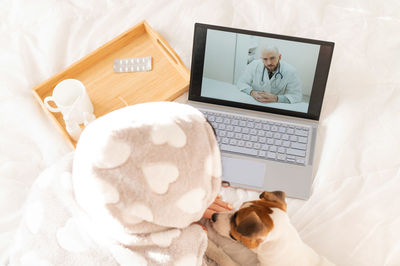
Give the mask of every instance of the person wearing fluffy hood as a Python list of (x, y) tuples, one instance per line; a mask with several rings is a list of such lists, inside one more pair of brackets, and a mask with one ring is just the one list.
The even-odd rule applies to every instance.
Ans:
[(220, 188), (221, 178), (221, 160), (218, 146), (213, 130), (202, 114), (196, 109), (188, 105), (169, 102), (158, 102), (129, 106), (112, 112), (99, 118), (86, 127), (79, 140), (75, 151), (42, 173), (33, 186), (26, 205), (22, 222), (18, 231), (9, 265), (180, 265), (191, 266), (203, 265), (203, 258), (207, 245), (207, 236), (202, 227), (193, 223), (201, 219), (208, 206), (214, 201)]

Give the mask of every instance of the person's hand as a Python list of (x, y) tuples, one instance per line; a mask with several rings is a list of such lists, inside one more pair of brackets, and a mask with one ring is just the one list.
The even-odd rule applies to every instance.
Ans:
[(252, 90), (250, 94), (254, 99), (260, 102), (264, 103), (277, 102), (278, 100), (278, 96), (264, 91), (258, 91)]
[(203, 215), (204, 218), (210, 219), (213, 214), (217, 212), (226, 212), (232, 210), (233, 207), (229, 204), (219, 199), (220, 197), (221, 196), (217, 196), (217, 197), (213, 203), (209, 206)]

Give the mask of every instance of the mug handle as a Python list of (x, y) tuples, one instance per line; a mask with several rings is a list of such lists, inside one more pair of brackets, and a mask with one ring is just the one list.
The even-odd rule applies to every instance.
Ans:
[(44, 103), (47, 108), (48, 109), (53, 112), (61, 112), (59, 108), (55, 108), (49, 105), (48, 102), (51, 101), (55, 102), (53, 97), (51, 96), (49, 96), (44, 99)]

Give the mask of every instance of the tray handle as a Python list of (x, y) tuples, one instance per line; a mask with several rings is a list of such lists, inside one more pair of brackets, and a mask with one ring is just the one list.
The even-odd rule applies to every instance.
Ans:
[(167, 53), (173, 60), (176, 64), (182, 64), (178, 58), (177, 54), (166, 44), (165, 43), (161, 37), (162, 36), (158, 36), (157, 39), (157, 43), (159, 43)]

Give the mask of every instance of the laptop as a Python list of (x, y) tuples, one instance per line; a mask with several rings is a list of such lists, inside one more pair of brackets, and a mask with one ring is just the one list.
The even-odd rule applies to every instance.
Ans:
[(318, 124), (334, 46), (333, 42), (316, 40), (196, 23), (194, 34), (191, 74), (188, 103), (198, 109), (203, 113), (215, 130), (222, 156), (222, 180), (233, 186), (261, 191), (266, 190), (270, 191), (279, 190), (284, 191), (289, 197), (306, 199), (310, 197), (313, 178), (313, 166)]

